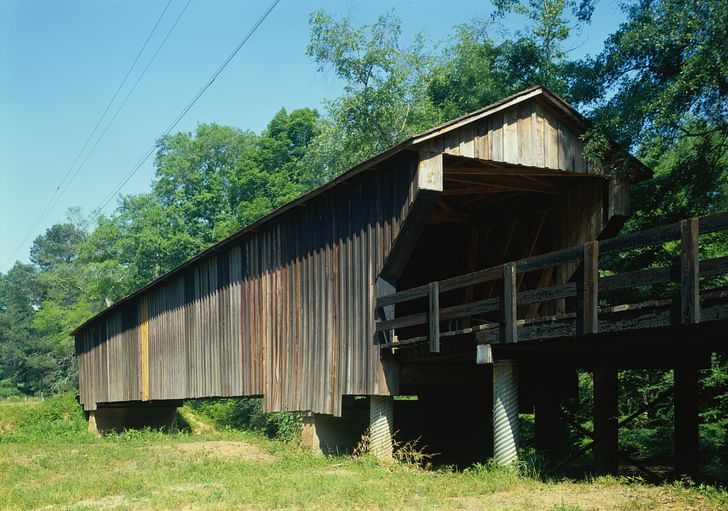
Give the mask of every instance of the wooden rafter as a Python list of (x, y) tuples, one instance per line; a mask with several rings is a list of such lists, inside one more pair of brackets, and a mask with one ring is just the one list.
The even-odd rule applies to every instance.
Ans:
[(446, 182), (452, 182), (470, 185), (485, 186), (496, 189), (514, 191), (524, 191), (533, 193), (553, 195), (558, 195), (559, 190), (555, 189), (552, 187), (543, 187), (514, 180), (511, 182), (506, 183), (500, 182), (494, 182), (489, 179), (479, 180), (474, 178), (479, 176), (467, 177), (454, 177), (451, 175), (446, 178)]

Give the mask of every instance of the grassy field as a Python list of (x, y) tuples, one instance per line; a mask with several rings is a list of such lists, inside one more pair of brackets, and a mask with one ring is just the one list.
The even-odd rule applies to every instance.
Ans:
[(513, 469), (477, 466), (464, 471), (428, 470), (401, 464), (381, 464), (368, 457), (354, 458), (348, 457), (326, 458), (309, 454), (292, 442), (283, 442), (240, 431), (220, 431), (194, 416), (195, 429), (204, 434), (184, 433), (130, 432), (98, 438), (85, 433), (82, 415), (68, 396), (41, 403), (0, 403), (0, 509), (379, 509), (552, 510), (707, 510), (728, 509), (728, 493), (724, 490), (686, 485), (650, 486), (637, 481), (603, 478), (587, 481), (546, 481), (532, 475), (526, 476)]

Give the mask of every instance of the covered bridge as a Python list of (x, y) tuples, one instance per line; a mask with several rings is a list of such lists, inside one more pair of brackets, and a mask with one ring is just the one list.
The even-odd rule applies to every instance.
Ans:
[[(627, 182), (603, 176), (584, 157), (581, 137), (589, 123), (559, 97), (542, 87), (534, 87), (409, 139), (354, 168), (329, 183), (284, 206), (200, 254), (85, 322), (74, 331), (78, 359), (81, 403), (101, 424), (103, 412), (124, 409), (128, 421), (141, 423), (157, 409), (172, 408), (185, 399), (262, 395), (266, 411), (306, 411), (309, 434), (323, 445), (326, 434), (333, 439), (348, 413), (364, 415), (386, 452), (392, 426), (393, 394), (419, 394), (421, 403), (443, 402), (444, 389), (478, 389), (479, 416), (462, 422), (491, 426), (493, 370), (476, 364), (474, 353), (466, 364), (433, 350), (426, 363), (416, 357), (400, 359), (392, 348), (397, 332), (377, 325), (407, 312), (408, 304), (377, 303), (378, 297), (511, 261), (571, 247), (617, 233), (628, 213)], [(518, 279), (517, 291), (568, 283), (578, 265), (574, 261)], [(443, 294), (440, 305), (467, 303), (498, 294), (487, 288), (465, 290), (454, 298)], [(556, 313), (562, 305), (557, 302), (548, 307), (525, 307), (522, 317)], [(627, 162), (633, 179), (648, 178), (650, 171), (634, 160)], [(463, 332), (477, 321), (450, 315)]]

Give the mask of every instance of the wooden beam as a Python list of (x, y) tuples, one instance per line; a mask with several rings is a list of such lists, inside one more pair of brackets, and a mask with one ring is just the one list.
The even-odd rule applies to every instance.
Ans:
[[(549, 209), (541, 211), (537, 213), (536, 227), (533, 231), (531, 242), (528, 247), (522, 258), (528, 258), (532, 256), (534, 252), (541, 234)], [(525, 274), (521, 274), (518, 279), (517, 287), (520, 289), (522, 286), (523, 281), (525, 277)]]
[(427, 190), (439, 192), (443, 191), (443, 153), (429, 154), (424, 151), (420, 153), (420, 159), (418, 164), (417, 177), (417, 186), (419, 190)]
[(580, 286), (579, 328), (581, 335), (597, 333), (599, 324), (598, 313), (598, 271), (599, 243), (594, 241), (583, 244), (583, 256), (582, 275), (579, 282)]
[(699, 226), (697, 218), (691, 218), (680, 222), (681, 242), (681, 320), (683, 324), (691, 324), (700, 322), (699, 282), (699, 253), (698, 246)]
[[(555, 267), (551, 267), (545, 269), (540, 272), (538, 282), (536, 288), (541, 288), (546, 287), (550, 283), (552, 278), (555, 271)], [(526, 320), (537, 316), (542, 303), (536, 303), (529, 305), (526, 315)]]
[(504, 285), (503, 304), (504, 315), (503, 319), (504, 333), (504, 342), (509, 343), (518, 342), (517, 323), (517, 299), (516, 264), (512, 262), (504, 264)]
[(536, 387), (535, 406), (535, 442), (537, 448), (554, 456), (558, 454), (559, 444), (561, 390), (554, 380), (554, 376), (551, 372), (554, 368), (550, 366), (537, 366), (538, 382)]
[(414, 250), (422, 232), (425, 227), (427, 219), (435, 208), (440, 192), (420, 189), (417, 193), (398, 235), (393, 242), (392, 248), (384, 263), (381, 275), (391, 280), (396, 281), (402, 273)]
[(449, 216), (460, 221), (464, 222), (468, 220), (468, 215), (456, 209), (449, 204), (441, 198), (437, 202), (437, 206), (441, 209), (445, 211)]
[(600, 440), (593, 445), (595, 471), (599, 474), (616, 474), (618, 470), (618, 383), (616, 368), (595, 368), (594, 373), (593, 389), (594, 393), (594, 437)]
[(495, 189), (511, 191), (523, 191), (531, 193), (554, 195), (558, 195), (561, 191), (552, 186), (540, 186), (528, 183), (517, 178), (509, 180), (506, 182), (497, 182), (492, 178), (485, 177), (481, 180), (477, 179), (476, 175), (462, 177), (456, 174), (448, 174), (447, 181), (471, 185), (484, 186)]
[(604, 211), (604, 228), (598, 238), (603, 239), (615, 236), (620, 230), (628, 218), (630, 213), (630, 205), (629, 180), (622, 178), (613, 178), (609, 180), (606, 192), (606, 199), (607, 206)]
[[(377, 296), (379, 298), (392, 295), (392, 294), (396, 293), (396, 281), (383, 277), (379, 277), (376, 284)], [(395, 318), (395, 305), (393, 304), (376, 307), (375, 314), (378, 321), (388, 321)], [(378, 331), (381, 344), (393, 344), (397, 341), (393, 330), (385, 330), (383, 331)]]
[(440, 321), (439, 312), (439, 289), (438, 282), (434, 281), (429, 284), (429, 303), (428, 318), (429, 328), (430, 352), (435, 353), (440, 353)]
[(698, 387), (697, 368), (690, 366), (681, 366), (674, 369), (674, 382), (675, 394), (674, 405), (675, 427), (674, 446), (675, 468), (679, 475), (698, 476), (699, 468), (698, 399)]
[(445, 188), (441, 195), (446, 196), (456, 196), (477, 195), (492, 194), (497, 193), (501, 190), (485, 185), (481, 186), (477, 185), (468, 185), (461, 188)]

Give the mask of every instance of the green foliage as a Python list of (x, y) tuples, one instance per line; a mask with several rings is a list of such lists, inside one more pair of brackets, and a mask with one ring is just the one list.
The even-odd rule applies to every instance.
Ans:
[(728, 74), (728, 49), (724, 43), (728, 35), (725, 20), (728, 15), (728, 8), (723, 1), (674, 0), (644, 1), (629, 2), (625, 7), (628, 19), (607, 41), (604, 51), (597, 57), (586, 60), (580, 64), (581, 73), (575, 77), (573, 91), (578, 102), (593, 109), (596, 130), (621, 145), (622, 150), (638, 148), (643, 155), (656, 152), (659, 156), (686, 137), (706, 140), (714, 134), (719, 138), (711, 141), (708, 159), (717, 162), (725, 155), (728, 126), (725, 78)]
[[(683, 0), (638, 0), (624, 5), (628, 20), (608, 39), (602, 54), (573, 65), (572, 95), (582, 106), (590, 109), (595, 128), (587, 136), (587, 151), (595, 161), (609, 155), (612, 173), (624, 173), (625, 150), (634, 150), (654, 172), (654, 178), (632, 186), (633, 213), (624, 229), (633, 231), (673, 222), (683, 218), (714, 213), (728, 208), (728, 111), (726, 97), (726, 77), (728, 73), (728, 50), (726, 46), (728, 5), (718, 0), (701, 1)], [(715, 356), (711, 367), (700, 380), (704, 423), (701, 427), (701, 454), (715, 475), (725, 466), (728, 449), (724, 432), (727, 415), (724, 398), (728, 390), (725, 358)], [(666, 404), (638, 417), (634, 424), (621, 432), (620, 443), (636, 457), (669, 461), (671, 455), (673, 422), (670, 400)], [(626, 416), (656, 395), (672, 386), (672, 373), (663, 371), (623, 371), (620, 376), (621, 415)], [(635, 268), (671, 265), (679, 260), (679, 244), (668, 243), (645, 250), (637, 250), (619, 257), (603, 257), (604, 268), (625, 272)], [(728, 236), (719, 234), (701, 240), (701, 257), (728, 256)], [(639, 300), (642, 290), (628, 290), (619, 296), (621, 303)], [(665, 296), (672, 291), (666, 287), (661, 291)], [(617, 148), (606, 140), (622, 144)], [(726, 285), (717, 281), (706, 285)]]
[(20, 403), (0, 403), (0, 423), (8, 424), (6, 432), (0, 426), (0, 443), (19, 442), (56, 442), (64, 440), (87, 441), (94, 439), (88, 432), (84, 413), (73, 392), (65, 392), (50, 397), (41, 402), (35, 402), (30, 405), (24, 405)]
[[(502, 18), (510, 13), (522, 15), (530, 22), (525, 34), (517, 33), (518, 37), (528, 40), (531, 44), (531, 53), (534, 58), (531, 63), (535, 77), (542, 85), (546, 85), (552, 88), (560, 82), (560, 77), (567, 53), (563, 46), (574, 29), (580, 30), (590, 22), (594, 8), (594, 0), (493, 0), (496, 10), (493, 17), (497, 19)], [(556, 86), (555, 90), (560, 91), (560, 87)]]
[(79, 244), (85, 239), (85, 233), (74, 225), (70, 223), (54, 225), (47, 230), (45, 234), (36, 238), (31, 247), (30, 252), (30, 258), (32, 262), (42, 270), (49, 270), (63, 264), (69, 264), (77, 257)]
[(538, 71), (541, 57), (535, 44), (528, 38), (522, 37), (497, 43), (491, 35), (492, 25), (479, 22), (473, 22), (456, 28), (456, 33), (441, 59), (434, 68), (431, 82), (428, 87), (428, 93), (433, 103), (442, 113), (442, 119), (455, 118), (497, 101), (527, 87), (544, 83)]
[(400, 20), (391, 13), (379, 17), (374, 24), (354, 28), (347, 20), (337, 20), (322, 11), (316, 11), (310, 17), (311, 37), (307, 52), (319, 66), (319, 70), (331, 69), (339, 79), (344, 80), (344, 93), (340, 97), (326, 102), (329, 119), (313, 148), (311, 167), (320, 176), (319, 182), (328, 179), (360, 162), (385, 150), (402, 140), (436, 123), (439, 118), (427, 96), (428, 69), (432, 59), (424, 52), (424, 40), (418, 36), (409, 47), (400, 45), (401, 29)]
[(258, 398), (241, 398), (239, 399), (219, 399), (191, 401), (186, 404), (197, 412), (210, 420), (217, 426), (224, 429), (234, 429), (264, 434), (271, 438), (276, 438), (289, 441), (297, 438), (301, 432), (302, 423), (299, 415), (286, 412), (264, 413), (262, 399)]

